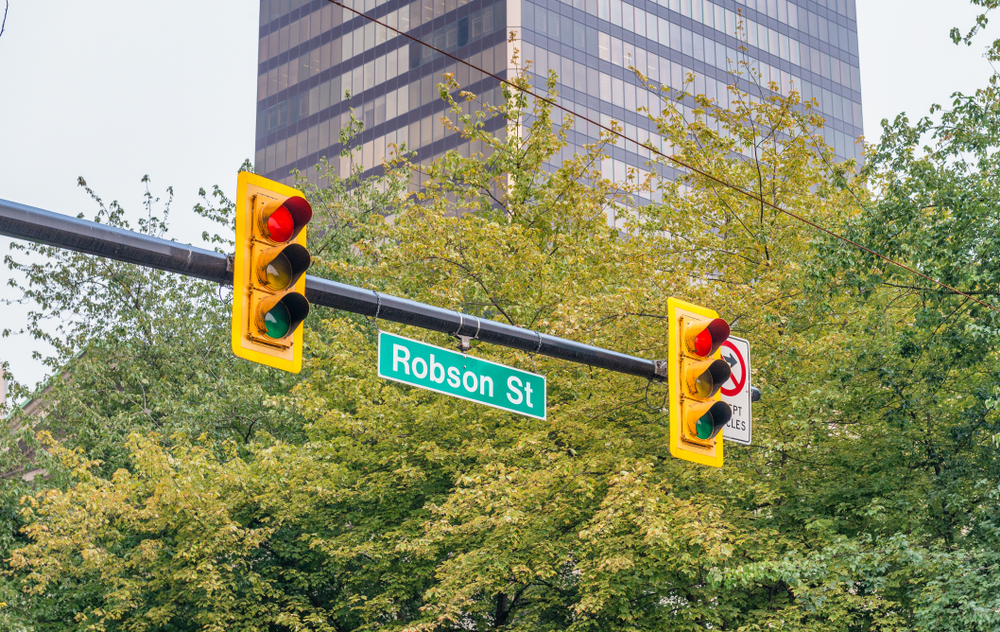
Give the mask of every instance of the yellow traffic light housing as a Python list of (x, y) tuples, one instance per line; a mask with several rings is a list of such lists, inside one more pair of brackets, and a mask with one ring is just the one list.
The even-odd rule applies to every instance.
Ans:
[(240, 172), (236, 202), (236, 249), (234, 267), (232, 346), (235, 355), (256, 362), (295, 373), (300, 372), (302, 361), (302, 324), (309, 311), (309, 303), (305, 296), (305, 273), (312, 260), (306, 248), (306, 226), (312, 217), (312, 209), (300, 191), (248, 172)]
[(724, 461), (722, 437), (718, 436), (732, 415), (731, 407), (720, 399), (719, 389), (731, 376), (731, 367), (721, 358), (720, 345), (730, 336), (730, 326), (715, 311), (670, 297), (668, 302), (669, 337), (668, 352), (668, 371), (670, 414), (670, 452), (673, 457), (720, 468)]

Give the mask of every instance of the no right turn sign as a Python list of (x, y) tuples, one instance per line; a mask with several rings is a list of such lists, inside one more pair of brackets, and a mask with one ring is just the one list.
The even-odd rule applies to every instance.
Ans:
[(751, 418), (750, 344), (747, 340), (730, 336), (722, 345), (720, 349), (722, 357), (730, 366), (732, 371), (731, 378), (721, 387), (722, 400), (730, 404), (732, 411), (732, 418), (722, 431), (724, 439), (747, 445), (751, 444), (752, 429)]

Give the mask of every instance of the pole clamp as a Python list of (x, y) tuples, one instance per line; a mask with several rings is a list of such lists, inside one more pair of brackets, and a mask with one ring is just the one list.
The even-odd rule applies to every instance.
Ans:
[(669, 374), (669, 362), (666, 360), (654, 360), (654, 368), (655, 378), (661, 381), (664, 381), (668, 380)]
[(459, 341), (458, 349), (464, 354), (471, 350), (471, 339), (477, 339), (480, 331), (481, 325), (479, 317), (473, 316), (476, 320), (477, 323), (476, 332), (473, 336), (462, 335), (461, 332), (464, 326), (464, 315), (460, 312), (456, 311), (460, 318), (460, 322), (457, 330), (451, 335), (457, 338)]

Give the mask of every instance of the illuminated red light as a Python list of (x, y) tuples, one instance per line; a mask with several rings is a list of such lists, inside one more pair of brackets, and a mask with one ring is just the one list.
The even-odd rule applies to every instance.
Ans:
[[(721, 345), (730, 335), (730, 328), (727, 322), (717, 318), (704, 325), (692, 324), (688, 326), (692, 328), (687, 335), (688, 348), (700, 357), (707, 357), (715, 353)], [(698, 327), (703, 327), (699, 332)]]
[(281, 206), (271, 214), (267, 221), (267, 230), (271, 239), (277, 242), (284, 242), (291, 238), (294, 228), (294, 222), (291, 214), (285, 206)]
[(707, 356), (712, 352), (713, 342), (712, 336), (709, 330), (705, 329), (696, 336), (694, 342), (695, 352), (700, 356)]

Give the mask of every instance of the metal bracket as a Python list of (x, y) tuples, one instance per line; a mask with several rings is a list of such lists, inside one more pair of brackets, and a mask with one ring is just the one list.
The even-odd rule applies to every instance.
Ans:
[(666, 360), (654, 360), (654, 368), (656, 379), (663, 381), (667, 381), (669, 376), (669, 362)]
[[(227, 273), (233, 274), (235, 269), (235, 253), (226, 254), (226, 269)], [(220, 301), (221, 299), (221, 287), (234, 287), (234, 278), (231, 276), (223, 281), (219, 281), (219, 289)]]
[(458, 339), (459, 341), (458, 350), (464, 354), (471, 350), (471, 339), (477, 339), (480, 332), (481, 322), (479, 318), (474, 316), (477, 322), (476, 333), (472, 336), (461, 335), (461, 332), (464, 326), (464, 315), (460, 312), (456, 312), (460, 318), (460, 322), (458, 327), (455, 332), (450, 335)]

